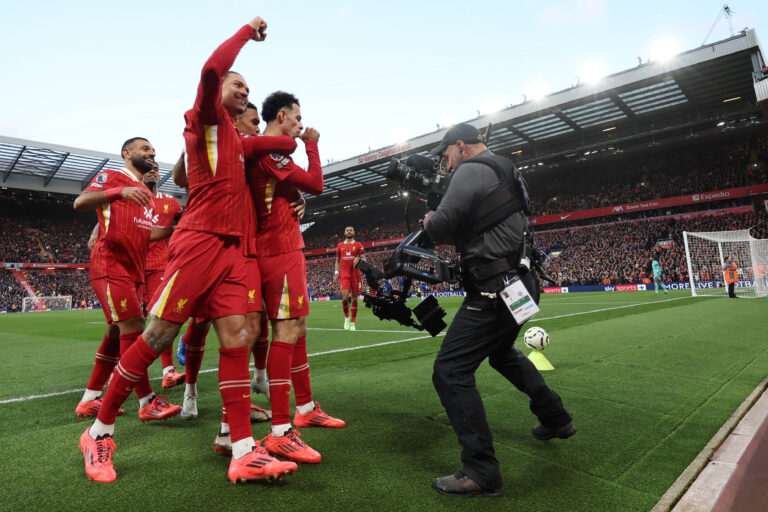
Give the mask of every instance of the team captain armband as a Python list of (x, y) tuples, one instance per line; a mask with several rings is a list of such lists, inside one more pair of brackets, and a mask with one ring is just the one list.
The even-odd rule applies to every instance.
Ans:
[(105, 191), (106, 197), (109, 202), (116, 201), (114, 200), (120, 199), (123, 187), (115, 187)]

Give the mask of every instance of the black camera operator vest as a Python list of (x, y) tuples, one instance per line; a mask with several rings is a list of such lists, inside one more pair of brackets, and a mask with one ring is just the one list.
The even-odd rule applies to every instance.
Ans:
[[(511, 161), (498, 155), (489, 155), (470, 158), (461, 163), (482, 163), (493, 169), (499, 179), (499, 185), (495, 187), (481, 200), (479, 205), (472, 207), (473, 216), (467, 224), (468, 231), (474, 234), (483, 233), (497, 225), (517, 212), (524, 212), (528, 217), (531, 213), (530, 204), (525, 186), (519, 173)], [(508, 257), (492, 261), (479, 262), (474, 259), (462, 263), (462, 271), (465, 281), (473, 287), (486, 288), (489, 284), (491, 288), (498, 288), (497, 276), (506, 272), (517, 271), (520, 259), (525, 249), (527, 236), (524, 236), (521, 246)]]

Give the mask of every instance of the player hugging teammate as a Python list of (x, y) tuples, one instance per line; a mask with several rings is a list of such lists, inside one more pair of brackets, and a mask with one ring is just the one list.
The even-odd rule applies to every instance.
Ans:
[[(307, 286), (296, 202), (303, 202), (300, 192), (319, 194), (324, 188), (317, 144), (319, 133), (310, 127), (303, 131), (298, 99), (284, 92), (273, 93), (264, 103), (265, 137), (245, 137), (235, 126), (248, 105), (249, 88), (243, 76), (229, 70), (240, 50), (249, 40), (264, 41), (266, 22), (257, 17), (217, 48), (203, 67), (194, 107), (185, 113), (186, 175), (189, 191), (188, 206), (170, 241), (168, 262), (161, 283), (150, 304), (151, 321), (145, 328), (136, 290), (144, 278), (143, 269), (151, 225), (141, 234), (135, 275), (129, 274), (125, 287), (131, 296), (119, 306), (127, 307), (134, 320), (120, 331), (130, 331), (132, 344), (121, 352), (113, 377), (99, 406), (96, 421), (81, 434), (80, 445), (88, 478), (100, 482), (111, 482), (117, 477), (113, 465), (115, 419), (130, 391), (148, 384), (146, 370), (172, 343), (185, 321), (193, 316), (196, 326), (210, 320), (219, 338), (219, 388), (226, 413), (231, 455), (228, 476), (232, 482), (278, 478), (297, 470), (296, 462), (320, 462), (320, 454), (305, 444), (290, 423), (289, 396), (292, 382), (296, 397), (295, 426), (344, 427), (344, 421), (326, 415), (312, 397), (306, 347)], [(98, 179), (76, 203), (76, 209), (100, 208), (109, 213), (109, 203), (151, 207), (155, 198), (142, 185), (127, 187), (154, 164), (154, 149), (143, 139), (128, 141), (122, 151), (130, 171)], [(267, 365), (273, 412), (271, 433), (259, 442), (254, 441), (250, 423), (250, 375), (248, 369), (249, 351), (259, 334), (262, 300), (272, 325), (273, 337)], [(295, 137), (304, 141), (310, 164), (307, 172), (294, 164), (288, 155), (296, 148)], [(168, 418), (182, 409), (157, 400), (150, 389), (138, 395)], [(105, 286), (103, 304), (113, 306), (112, 288)], [(274, 459), (268, 452), (294, 460), (289, 462)], [(100, 216), (101, 225), (110, 222), (110, 215)], [(115, 321), (120, 321), (114, 308), (109, 308)], [(116, 359), (111, 351), (108, 359), (112, 365)]]

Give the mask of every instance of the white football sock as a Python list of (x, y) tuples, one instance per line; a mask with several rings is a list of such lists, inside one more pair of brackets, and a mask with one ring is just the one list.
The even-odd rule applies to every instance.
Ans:
[(85, 402), (93, 400), (97, 398), (101, 395), (101, 390), (94, 390), (86, 389), (81, 400), (81, 402)]
[(94, 423), (89, 430), (89, 435), (95, 440), (99, 436), (106, 434), (112, 436), (114, 433), (114, 423), (110, 425), (107, 425), (96, 419)]
[(271, 433), (273, 437), (280, 437), (285, 435), (291, 428), (291, 424), (289, 422), (288, 424), (272, 425), (271, 429)]
[(297, 410), (300, 414), (304, 415), (309, 413), (313, 411), (315, 408), (315, 403), (316, 402), (312, 401), (311, 402), (301, 405), (297, 406)]
[(185, 395), (192, 396), (197, 396), (197, 383), (186, 383), (185, 386)]
[(153, 393), (149, 394), (144, 397), (139, 398), (139, 402), (140, 408), (142, 408), (149, 404), (155, 397), (156, 395)]
[(254, 439), (251, 437), (247, 437), (231, 444), (232, 451), (232, 455), (234, 459), (239, 459), (252, 451), (255, 445)]

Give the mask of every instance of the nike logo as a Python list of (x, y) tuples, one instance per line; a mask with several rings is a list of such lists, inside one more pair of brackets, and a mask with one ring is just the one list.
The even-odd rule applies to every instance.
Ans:
[(560, 216), (561, 220), (564, 220), (571, 216), (573, 214), (569, 214), (567, 215), (562, 215)]

